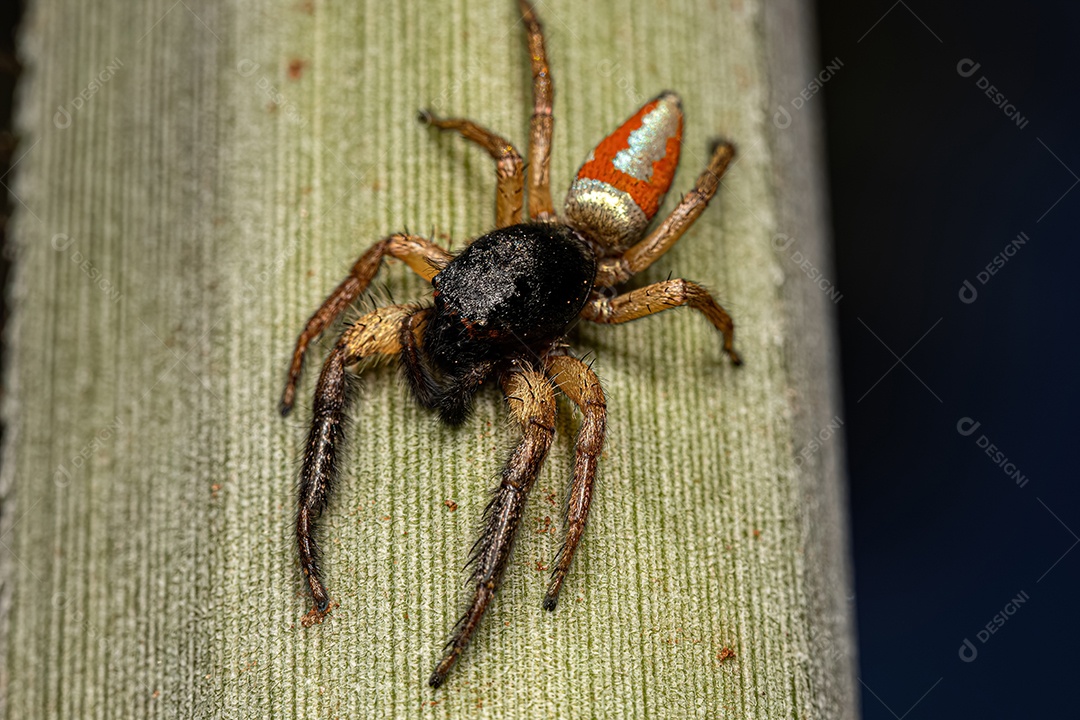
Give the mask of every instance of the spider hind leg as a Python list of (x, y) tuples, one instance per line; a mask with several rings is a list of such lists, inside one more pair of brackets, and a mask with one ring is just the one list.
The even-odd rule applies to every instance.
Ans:
[(734, 325), (730, 316), (705, 288), (698, 284), (681, 278), (675, 278), (648, 285), (611, 298), (596, 294), (586, 305), (581, 314), (583, 318), (599, 324), (619, 324), (677, 307), (688, 306), (702, 313), (721, 334), (723, 339), (723, 349), (734, 366), (743, 364), (741, 357), (734, 348)]

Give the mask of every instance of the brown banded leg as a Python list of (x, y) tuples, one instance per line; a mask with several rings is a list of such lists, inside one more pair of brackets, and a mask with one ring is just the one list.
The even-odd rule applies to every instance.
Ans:
[(281, 415), (287, 415), (294, 404), (296, 386), (302, 367), (306, 347), (353, 302), (358, 296), (364, 292), (379, 269), (384, 256), (389, 255), (404, 261), (411, 269), (429, 282), (452, 257), (446, 251), (422, 237), (404, 234), (393, 234), (376, 243), (357, 260), (348, 276), (331, 294), (310, 318), (297, 340), (280, 405)]
[(520, 0), (519, 4), (525, 25), (527, 43), (530, 56), (533, 80), (533, 111), (530, 122), (530, 141), (528, 153), (528, 190), (529, 216), (534, 219), (547, 219), (554, 216), (554, 208), (550, 191), (550, 162), (553, 128), (553, 106), (554, 86), (547, 60), (542, 27), (529, 0)]
[(501, 228), (520, 223), (522, 218), (523, 195), (523, 161), (515, 147), (507, 140), (493, 132), (469, 120), (458, 118), (438, 118), (429, 111), (424, 110), (419, 113), (420, 121), (442, 130), (457, 131), (466, 139), (482, 147), (496, 162), (496, 227)]
[(305, 446), (300, 478), (299, 503), (296, 528), (301, 570), (308, 585), (315, 607), (305, 619), (305, 625), (320, 621), (329, 606), (329, 599), (322, 580), (319, 564), (319, 549), (314, 536), (315, 524), (323, 511), (338, 476), (338, 450), (343, 438), (344, 411), (348, 401), (348, 384), (345, 373), (348, 366), (369, 358), (394, 356), (400, 352), (400, 327), (418, 310), (414, 306), (399, 305), (380, 308), (367, 314), (347, 328), (325, 362), (316, 387), (312, 425)]
[(711, 158), (706, 168), (699, 176), (693, 189), (685, 195), (669, 215), (646, 238), (627, 249), (621, 257), (600, 261), (596, 284), (602, 286), (611, 286), (625, 281), (635, 274), (647, 268), (673, 246), (683, 234), (703, 212), (716, 192), (722, 177), (735, 154), (734, 146), (726, 142), (718, 142), (712, 152)]
[(604, 444), (606, 420), (606, 402), (603, 390), (597, 377), (584, 362), (569, 356), (554, 356), (547, 361), (546, 370), (551, 380), (579, 409), (583, 418), (576, 442), (574, 472), (567, 503), (565, 542), (558, 556), (542, 606), (551, 612), (555, 609), (562, 585), (584, 531), (591, 501), (598, 461)]
[(470, 580), (474, 590), (468, 609), (457, 625), (443, 656), (429, 679), (429, 686), (436, 687), (442, 684), (448, 672), (467, 645), (497, 590), (511, 551), (513, 541), (522, 515), (526, 497), (538, 474), (553, 438), (555, 415), (554, 390), (544, 374), (531, 368), (508, 372), (501, 381), (511, 415), (522, 430), (522, 438), (510, 457), (502, 473), (500, 485), (485, 512), (485, 526), (471, 562), (474, 566)]
[(610, 324), (623, 323), (676, 307), (689, 306), (703, 313), (724, 338), (723, 348), (734, 365), (742, 365), (742, 360), (733, 347), (734, 329), (731, 317), (715, 300), (705, 288), (688, 280), (678, 278), (652, 284), (612, 298), (606, 298), (595, 294), (586, 304), (580, 316), (597, 323)]

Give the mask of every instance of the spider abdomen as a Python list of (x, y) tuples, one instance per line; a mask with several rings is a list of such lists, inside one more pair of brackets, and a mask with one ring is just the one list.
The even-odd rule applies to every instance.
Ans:
[(518, 349), (538, 351), (563, 335), (571, 322), (578, 316), (591, 292), (596, 271), (596, 263), (591, 249), (573, 230), (561, 224), (527, 223), (499, 229), (477, 239), (455, 258), (433, 279), (435, 310), (425, 334), (425, 351), (445, 370), (453, 370), (477, 362), (504, 357)]
[(568, 192), (565, 205), (566, 221), (606, 253), (618, 254), (640, 239), (659, 208), (673, 180), (681, 149), (683, 119), (680, 99), (674, 92), (665, 91), (649, 102), (591, 151)]

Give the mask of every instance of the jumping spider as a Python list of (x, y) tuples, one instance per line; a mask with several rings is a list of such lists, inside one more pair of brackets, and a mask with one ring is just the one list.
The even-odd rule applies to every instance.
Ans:
[(452, 425), (465, 421), (474, 394), (486, 380), (498, 380), (522, 436), (501, 474), (501, 483), (487, 509), (483, 534), (476, 545), (471, 578), (472, 598), (428, 684), (437, 688), (469, 641), (498, 587), (528, 495), (554, 436), (556, 387), (582, 412), (566, 516), (566, 538), (553, 570), (542, 607), (552, 611), (584, 530), (605, 433), (606, 405), (601, 385), (589, 366), (570, 354), (564, 336), (579, 317), (597, 323), (622, 323), (683, 305), (699, 310), (722, 333), (724, 350), (736, 366), (742, 362), (733, 347), (733, 320), (702, 286), (683, 279), (671, 279), (617, 295), (610, 290), (650, 266), (671, 247), (704, 210), (734, 154), (732, 144), (717, 141), (695, 186), (650, 234), (644, 234), (672, 182), (680, 152), (683, 118), (678, 95), (665, 91), (646, 104), (591, 152), (568, 190), (563, 217), (556, 215), (549, 188), (553, 91), (541, 27), (528, 0), (519, 0), (531, 59), (533, 108), (528, 153), (528, 222), (522, 222), (523, 160), (511, 142), (465, 118), (439, 118), (424, 110), (419, 120), (441, 130), (454, 131), (487, 151), (496, 162), (496, 229), (476, 239), (456, 256), (419, 236), (393, 233), (361, 255), (348, 276), (312, 316), (297, 341), (280, 408), (284, 415), (291, 409), (306, 347), (367, 288), (387, 255), (401, 260), (433, 285), (433, 303), (380, 306), (347, 327), (327, 358), (315, 389), (313, 420), (303, 456), (296, 530), (301, 568), (315, 604), (310, 616), (320, 620), (330, 607), (313, 532), (338, 475), (338, 453), (347, 401), (346, 368), (370, 359), (398, 357), (414, 398)]

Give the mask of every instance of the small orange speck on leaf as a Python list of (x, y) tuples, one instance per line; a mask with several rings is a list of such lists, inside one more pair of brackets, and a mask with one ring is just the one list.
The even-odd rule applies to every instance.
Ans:
[(298, 58), (294, 58), (290, 60), (288, 68), (288, 75), (290, 80), (299, 80), (308, 64), (307, 61)]

